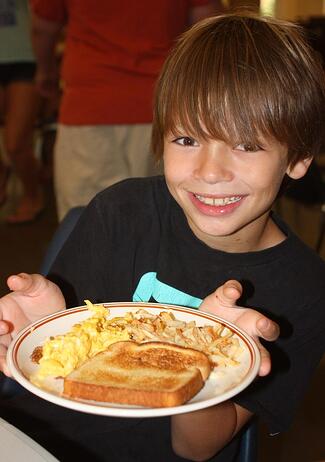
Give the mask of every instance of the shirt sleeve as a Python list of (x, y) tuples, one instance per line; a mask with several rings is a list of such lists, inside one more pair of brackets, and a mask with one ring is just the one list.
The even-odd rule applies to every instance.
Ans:
[(29, 0), (30, 4), (31, 11), (35, 14), (41, 18), (46, 20), (55, 22), (62, 23), (66, 22), (67, 18), (67, 14), (66, 3), (64, 0)]
[(319, 364), (325, 350), (325, 323), (324, 308), (325, 299), (316, 301), (308, 307), (309, 317), (305, 316), (298, 320), (294, 328), (295, 332), (294, 339), (285, 351), (270, 342), (264, 346), (270, 351), (272, 362), (272, 371), (269, 376), (259, 378), (249, 387), (236, 397), (234, 401), (258, 415), (266, 424), (271, 435), (288, 430), (302, 401), (310, 383), (311, 379)]

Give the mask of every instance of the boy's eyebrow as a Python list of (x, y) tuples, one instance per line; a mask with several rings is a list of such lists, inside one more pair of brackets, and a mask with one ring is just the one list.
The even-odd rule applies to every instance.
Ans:
[[(255, 138), (251, 140), (235, 139), (234, 140), (217, 138), (206, 133), (205, 139), (210, 139), (215, 140), (222, 141), (231, 146), (235, 146), (239, 144), (247, 144), (258, 145), (262, 147), (268, 148), (272, 143), (279, 143), (275, 139), (270, 136), (268, 137), (260, 134)], [(164, 135), (165, 139), (171, 139), (179, 137), (187, 137), (199, 140), (203, 138), (200, 134), (195, 134), (188, 130), (181, 127), (176, 127), (172, 130), (170, 130)]]

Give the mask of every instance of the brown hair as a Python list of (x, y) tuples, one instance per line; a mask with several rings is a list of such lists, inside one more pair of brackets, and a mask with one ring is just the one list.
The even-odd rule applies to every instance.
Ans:
[(177, 127), (185, 130), (187, 135), (205, 139), (209, 137), (232, 143), (258, 143), (261, 137), (274, 138), (288, 147), (288, 163), (293, 164), (300, 159), (318, 154), (324, 143), (325, 78), (320, 62), (316, 59), (316, 55), (307, 43), (300, 28), (294, 24), (271, 18), (259, 17), (251, 13), (212, 17), (198, 23), (182, 35), (166, 61), (157, 84), (155, 102), (152, 141), (153, 152), (159, 160), (163, 155), (164, 137), (167, 133), (177, 134)]

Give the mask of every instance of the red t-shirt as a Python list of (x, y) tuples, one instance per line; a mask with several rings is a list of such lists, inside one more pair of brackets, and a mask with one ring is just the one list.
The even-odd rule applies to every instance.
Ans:
[(64, 88), (60, 111), (60, 123), (78, 125), (150, 123), (152, 119), (152, 98), (155, 81), (168, 52), (177, 36), (187, 28), (189, 12), (192, 7), (206, 5), (209, 0), (143, 0), (139, 1), (125, 0), (110, 1), (106, 0), (99, 1), (89, 0), (30, 0), (33, 12), (41, 18), (55, 22), (66, 23), (66, 39), (62, 70), (62, 78)]

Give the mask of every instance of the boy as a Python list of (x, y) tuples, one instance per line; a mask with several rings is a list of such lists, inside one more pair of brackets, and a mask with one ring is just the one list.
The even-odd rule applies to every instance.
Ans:
[[(85, 297), (93, 301), (152, 300), (210, 309), (222, 315), (233, 316), (236, 322), (256, 334), (248, 318), (253, 312), (225, 308), (240, 295), (236, 283), (226, 284), (208, 297), (213, 289), (231, 279), (239, 280), (244, 288), (239, 302), (245, 306), (258, 306), (262, 312), (281, 325), (281, 336), (271, 349), (273, 363), (271, 375), (259, 380), (234, 399), (203, 411), (171, 417), (171, 430), (166, 419), (145, 420), (123, 430), (120, 422), (108, 431), (106, 453), (111, 460), (184, 460), (169, 452), (169, 430), (174, 452), (187, 460), (206, 460), (218, 453), (214, 461), (231, 461), (235, 457), (239, 429), (255, 414), (266, 422), (272, 434), (286, 429), (324, 350), (325, 313), (324, 262), (294, 236), (282, 221), (270, 212), (271, 207), (285, 178), (297, 179), (305, 174), (313, 156), (320, 151), (324, 138), (325, 87), (322, 71), (296, 27), (284, 22), (242, 14), (216, 17), (203, 21), (182, 36), (167, 61), (157, 86), (153, 132), (153, 148), (158, 158), (164, 158), (165, 177), (126, 180), (99, 194), (87, 209), (52, 268), (50, 278), (61, 288), (68, 306), (81, 304)], [(57, 287), (42, 279), (16, 276), (9, 280), (10, 288), (16, 291), (3, 299), (2, 309), (25, 303), (25, 312), (42, 306), (47, 289), (58, 308), (65, 303)], [(84, 444), (100, 443), (97, 433)], [(6, 404), (4, 418), (10, 418), (10, 406)], [(112, 419), (101, 419), (105, 429)], [(7, 331), (3, 322), (0, 326), (3, 334)], [(216, 295), (220, 304), (216, 310)]]

